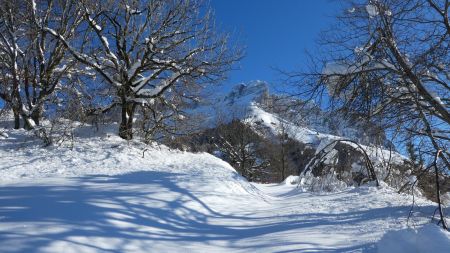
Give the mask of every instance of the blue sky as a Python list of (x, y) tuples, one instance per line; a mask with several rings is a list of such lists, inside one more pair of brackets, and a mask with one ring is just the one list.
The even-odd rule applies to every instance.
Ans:
[(217, 24), (233, 34), (246, 48), (245, 58), (238, 64), (240, 69), (230, 72), (230, 78), (224, 83), (227, 85), (254, 80), (263, 80), (276, 84), (280, 78), (279, 74), (270, 67), (277, 67), (284, 70), (293, 70), (305, 64), (305, 49), (313, 49), (319, 32), (328, 27), (333, 20), (332, 16), (336, 13), (337, 5), (336, 1), (328, 0), (211, 0), (212, 7), (215, 11)]
[(305, 49), (313, 49), (319, 32), (329, 26), (333, 20), (332, 16), (336, 13), (337, 2), (332, 0), (210, 0), (211, 5), (215, 12), (217, 24), (220, 28), (232, 33), (237, 40), (245, 47), (245, 57), (236, 67), (240, 69), (230, 72), (229, 78), (224, 84), (224, 90), (235, 84), (255, 80), (268, 81), (276, 87), (281, 76), (270, 67), (275, 67), (285, 70), (293, 70), (297, 69), (305, 64)]

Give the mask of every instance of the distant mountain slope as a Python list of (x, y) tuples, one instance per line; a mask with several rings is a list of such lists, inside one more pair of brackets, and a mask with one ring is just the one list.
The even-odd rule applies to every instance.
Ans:
[[(191, 113), (204, 115), (205, 121), (202, 127), (207, 128), (214, 127), (218, 124), (227, 123), (234, 119), (245, 119), (259, 114), (277, 118), (292, 125), (301, 126), (303, 130), (318, 135), (331, 137), (336, 136), (348, 138), (363, 144), (375, 144), (385, 146), (391, 145), (386, 139), (382, 130), (377, 128), (375, 124), (371, 123), (365, 123), (360, 120), (347, 118), (340, 114), (325, 112), (318, 106), (311, 102), (306, 102), (292, 98), (270, 93), (269, 84), (263, 81), (251, 81), (253, 82), (237, 84), (228, 93), (213, 93), (204, 103), (192, 108)], [(378, 136), (374, 135), (377, 130)]]
[(269, 95), (268, 83), (261, 81), (255, 81), (248, 84), (239, 84), (233, 87), (230, 92), (222, 93), (216, 93), (208, 94), (207, 98), (189, 110), (189, 113), (202, 115), (204, 119), (202, 126), (204, 128), (209, 128), (214, 127), (218, 124), (223, 123), (228, 123), (234, 119), (242, 119), (246, 117), (250, 109), (250, 106), (256, 102), (260, 102)]

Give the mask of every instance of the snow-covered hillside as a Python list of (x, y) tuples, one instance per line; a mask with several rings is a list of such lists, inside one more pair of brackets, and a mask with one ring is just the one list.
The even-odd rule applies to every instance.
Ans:
[[(269, 127), (277, 126), (277, 122), (286, 122), (291, 125), (302, 126), (295, 129), (301, 131), (293, 138), (305, 138), (301, 141), (307, 142), (312, 141), (316, 142), (320, 139), (327, 138), (336, 139), (336, 135), (340, 138), (348, 138), (363, 144), (371, 144), (374, 137), (369, 135), (372, 125), (365, 125), (360, 121), (352, 121), (340, 114), (326, 112), (312, 102), (305, 103), (290, 96), (286, 97), (270, 93), (268, 82), (257, 80), (246, 83), (236, 84), (229, 92), (216, 92), (207, 100), (203, 103), (193, 108), (189, 113), (199, 114), (203, 115), (205, 119), (203, 123), (203, 128), (210, 128), (222, 123), (227, 123), (234, 119), (253, 121), (261, 121), (266, 124), (273, 124)], [(281, 107), (283, 112), (282, 116), (276, 113), (270, 112), (263, 108), (272, 109), (275, 107)]]
[[(60, 147), (53, 146), (46, 148), (42, 148), (42, 142), (29, 133), (23, 130), (8, 130), (8, 137), (0, 141), (0, 156), (2, 160), (2, 167), (0, 181), (6, 183), (19, 180), (32, 180), (39, 177), (66, 177), (98, 175), (112, 176), (119, 174), (139, 172), (143, 171), (173, 173), (177, 174), (181, 177), (186, 174), (192, 175), (203, 180), (221, 181), (224, 183), (204, 190), (209, 191), (216, 191), (226, 193), (245, 193), (254, 191), (254, 187), (250, 187), (247, 182), (236, 173), (234, 169), (225, 162), (208, 154), (196, 154), (178, 151), (171, 151), (164, 146), (149, 146), (139, 142), (125, 142), (112, 131), (103, 131), (92, 135), (94, 128), (88, 126), (77, 130), (75, 134), (79, 136), (74, 142), (67, 141)], [(217, 167), (221, 169), (214, 170)]]
[(256, 102), (260, 102), (264, 97), (268, 96), (269, 92), (268, 83), (261, 81), (254, 81), (247, 84), (242, 83), (234, 86), (230, 92), (215, 92), (209, 96), (209, 98), (191, 109), (188, 113), (195, 114), (199, 114), (204, 117), (204, 121), (200, 126), (204, 128), (211, 128), (221, 123), (227, 123), (234, 119), (242, 119), (246, 117), (251, 109), (250, 106)]
[[(147, 146), (138, 142), (125, 142), (107, 131), (101, 134), (89, 135), (90, 127), (78, 130), (73, 146), (65, 142), (63, 146), (42, 148), (40, 143), (23, 130), (4, 130), (9, 137), (0, 139), (0, 252), (177, 252), (182, 250), (188, 252), (398, 252), (391, 249), (414, 249), (418, 252), (447, 252), (450, 247), (450, 234), (439, 230), (437, 226), (420, 228), (428, 222), (435, 205), (418, 197), (409, 226), (419, 228), (418, 233), (411, 229), (405, 230), (412, 200), (411, 196), (397, 194), (388, 187), (376, 187), (349, 188), (337, 193), (319, 193), (303, 192), (293, 184), (275, 184), (267, 185), (251, 184), (241, 177), (226, 163), (208, 154), (196, 154), (171, 150), (163, 146)], [(419, 240), (431, 240), (426, 249), (416, 247)], [(377, 243), (382, 238), (382, 245)]]

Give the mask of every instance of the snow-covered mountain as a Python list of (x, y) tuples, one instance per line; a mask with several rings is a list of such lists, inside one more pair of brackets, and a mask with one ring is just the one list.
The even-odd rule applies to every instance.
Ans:
[[(215, 93), (208, 100), (194, 108), (191, 112), (193, 113), (202, 114), (205, 119), (203, 127), (207, 128), (214, 127), (218, 124), (227, 123), (234, 119), (243, 120), (258, 120), (275, 124), (275, 121), (297, 126), (299, 131), (311, 133), (304, 135), (306, 143), (310, 140), (314, 135), (326, 138), (347, 138), (358, 142), (362, 144), (375, 144), (385, 146), (391, 145), (386, 139), (381, 129), (377, 128), (373, 123), (364, 123), (360, 120), (347, 118), (334, 112), (330, 113), (323, 110), (312, 102), (304, 102), (300, 100), (285, 97), (275, 94), (271, 94), (269, 89), (270, 85), (266, 82), (258, 80), (247, 83), (236, 84), (229, 92)], [(375, 137), (375, 131), (378, 131)], [(269, 122), (271, 118), (273, 122)]]
[(269, 84), (263, 81), (256, 80), (247, 84), (242, 83), (235, 86), (233, 88), (229, 93), (222, 98), (217, 98), (216, 102), (230, 107), (243, 106), (248, 106), (254, 102), (260, 102), (264, 99), (267, 99), (269, 95)]
[(214, 127), (218, 124), (227, 123), (234, 119), (241, 119), (245, 118), (251, 109), (251, 106), (255, 103), (259, 103), (269, 96), (269, 87), (267, 83), (262, 81), (253, 81), (253, 82), (246, 84), (241, 83), (233, 87), (231, 91), (227, 92), (212, 92), (207, 96), (208, 98), (187, 111), (190, 113), (200, 115), (204, 118), (202, 125), (203, 128), (210, 128)]

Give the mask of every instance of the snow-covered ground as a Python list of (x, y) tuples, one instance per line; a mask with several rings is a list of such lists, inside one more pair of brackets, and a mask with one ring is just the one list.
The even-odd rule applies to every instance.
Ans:
[[(369, 187), (351, 188), (335, 193), (318, 193), (302, 192), (291, 183), (266, 185), (251, 184), (237, 174), (230, 165), (208, 154), (195, 154), (170, 150), (162, 146), (149, 147), (137, 142), (126, 142), (109, 133), (97, 136), (87, 136), (80, 133), (71, 147), (40, 147), (39, 141), (33, 140), (26, 141), (23, 130), (6, 130), (9, 137), (0, 139), (0, 252), (224, 252), (399, 252), (395, 249), (413, 249), (419, 252), (450, 252), (450, 235), (434, 226), (426, 225), (435, 207), (431, 202), (418, 198), (409, 225), (418, 228), (418, 232), (407, 228), (407, 219), (412, 201), (410, 196), (396, 194), (387, 187), (381, 188)], [(414, 246), (423, 233), (433, 235), (425, 240), (429, 246), (423, 251)], [(437, 239), (440, 248), (430, 248)]]

